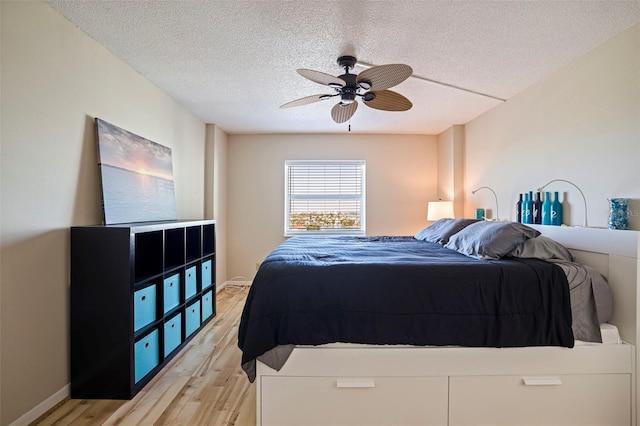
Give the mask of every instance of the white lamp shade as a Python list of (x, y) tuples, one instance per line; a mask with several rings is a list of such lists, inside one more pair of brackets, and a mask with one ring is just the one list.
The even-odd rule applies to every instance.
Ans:
[(440, 219), (447, 218), (454, 218), (453, 201), (434, 201), (428, 203), (427, 221), (436, 221)]

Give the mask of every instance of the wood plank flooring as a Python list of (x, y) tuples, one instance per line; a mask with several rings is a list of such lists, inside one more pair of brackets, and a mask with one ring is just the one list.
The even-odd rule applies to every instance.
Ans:
[(255, 425), (255, 389), (240, 367), (241, 353), (237, 346), (237, 334), (241, 313), (246, 297), (246, 291), (239, 292), (223, 289), (217, 293), (217, 314), (179, 354), (140, 392), (131, 401), (113, 400), (67, 400), (32, 424), (41, 426), (54, 425), (181, 425), (198, 426)]

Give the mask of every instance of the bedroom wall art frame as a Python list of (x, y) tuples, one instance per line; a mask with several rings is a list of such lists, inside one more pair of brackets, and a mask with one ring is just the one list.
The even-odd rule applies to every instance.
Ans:
[(103, 224), (108, 225), (126, 223), (170, 221), (177, 219), (171, 149), (127, 131), (101, 119), (95, 118), (98, 149), (98, 164), (100, 172)]

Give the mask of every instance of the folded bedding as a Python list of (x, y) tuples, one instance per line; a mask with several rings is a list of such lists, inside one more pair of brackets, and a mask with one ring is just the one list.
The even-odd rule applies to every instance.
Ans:
[[(252, 284), (241, 319), (238, 344), (242, 352), (242, 365), (251, 381), (255, 376), (255, 362), (258, 358), (277, 369), (283, 364), (294, 345), (318, 345), (337, 342), (388, 345), (500, 347), (548, 346), (574, 347), (574, 340), (599, 341), (599, 322), (593, 288), (591, 271), (583, 272), (569, 260), (557, 259), (553, 262), (529, 256), (533, 248), (521, 249), (525, 242), (539, 237), (539, 232), (515, 226), (517, 243), (500, 241), (492, 247), (493, 252), (478, 252), (458, 250), (451, 244), (464, 229), (487, 222), (469, 221), (450, 235), (444, 232), (458, 227), (449, 224), (439, 228), (435, 243), (426, 238), (384, 236), (376, 237), (294, 237), (279, 246), (263, 262)], [(481, 226), (486, 242), (490, 245), (514, 231)], [(574, 308), (581, 315), (576, 321), (572, 317)], [(572, 329), (573, 322), (580, 326)]]

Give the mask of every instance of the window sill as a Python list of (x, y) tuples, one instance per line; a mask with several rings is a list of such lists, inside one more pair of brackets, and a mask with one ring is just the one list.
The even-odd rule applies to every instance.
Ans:
[(343, 231), (329, 230), (302, 230), (300, 231), (288, 231), (284, 233), (284, 237), (305, 236), (315, 236), (319, 237), (328, 236), (364, 236), (366, 235), (364, 230)]

